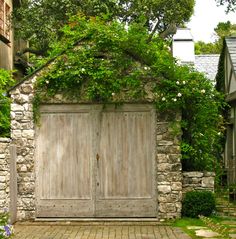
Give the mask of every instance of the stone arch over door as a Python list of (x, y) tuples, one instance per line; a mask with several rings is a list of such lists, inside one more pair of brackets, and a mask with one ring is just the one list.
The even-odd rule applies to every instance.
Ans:
[(153, 105), (147, 104), (125, 104), (121, 106), (109, 105), (89, 105), (69, 104), (65, 105), (54, 104), (41, 106), (41, 125), (36, 132), (36, 217), (157, 217), (156, 156), (156, 113)]

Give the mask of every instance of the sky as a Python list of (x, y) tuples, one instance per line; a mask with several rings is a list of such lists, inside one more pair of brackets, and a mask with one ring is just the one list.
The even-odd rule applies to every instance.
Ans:
[(192, 29), (191, 30), (195, 41), (213, 42), (215, 38), (214, 37), (214, 29), (220, 21), (221, 22), (225, 22), (229, 20), (232, 22), (230, 23), (235, 23), (236, 25), (236, 12), (234, 13), (232, 12), (226, 15), (225, 11), (226, 7), (224, 6), (219, 6), (217, 7), (215, 0), (196, 0), (196, 6), (195, 4), (194, 14), (191, 19), (190, 23), (187, 26)]

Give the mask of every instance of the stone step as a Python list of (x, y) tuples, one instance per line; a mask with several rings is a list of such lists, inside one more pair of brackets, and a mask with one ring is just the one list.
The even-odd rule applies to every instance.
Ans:
[(236, 217), (236, 213), (234, 212), (221, 212), (217, 211), (217, 215), (221, 217)]
[(236, 208), (236, 205), (229, 203), (227, 204), (216, 204), (216, 207), (220, 207), (218, 208), (225, 207)]
[(229, 217), (236, 217), (236, 204), (233, 203), (229, 201), (229, 193), (227, 192), (222, 192), (222, 193), (217, 195), (216, 198), (216, 210), (218, 215), (224, 217), (224, 216)]
[(215, 204), (217, 205), (215, 206), (220, 208), (221, 207), (225, 207), (236, 208), (236, 205), (229, 203), (227, 204)]
[(229, 211), (236, 212), (236, 208), (220, 207), (222, 208), (215, 208), (220, 211), (225, 211), (225, 210)]
[(216, 205), (216, 208), (236, 208), (236, 206), (234, 205), (229, 204), (225, 205), (221, 205), (223, 204), (219, 205)]
[(223, 210), (217, 210), (218, 212), (222, 212), (225, 213), (223, 212), (230, 213), (236, 213), (236, 211), (235, 210), (231, 210), (225, 209)]

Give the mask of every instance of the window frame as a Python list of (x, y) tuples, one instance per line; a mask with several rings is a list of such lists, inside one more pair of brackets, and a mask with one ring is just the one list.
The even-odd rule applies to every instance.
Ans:
[(10, 19), (11, 7), (4, 1), (6, 0), (0, 0), (0, 40), (5, 43), (8, 44), (12, 41), (10, 41), (11, 35)]

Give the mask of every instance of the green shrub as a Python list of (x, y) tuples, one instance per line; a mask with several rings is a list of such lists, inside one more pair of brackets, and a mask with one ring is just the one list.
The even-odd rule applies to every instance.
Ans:
[(184, 198), (182, 208), (182, 215), (185, 216), (189, 217), (194, 218), (198, 217), (200, 215), (207, 216), (211, 215), (216, 205), (215, 198), (213, 193), (209, 191), (189, 191), (191, 192), (187, 192)]
[(12, 77), (12, 72), (0, 68), (0, 137), (9, 137), (10, 133), (10, 101), (9, 97), (7, 97), (6, 93), (9, 88), (14, 84), (14, 81)]

